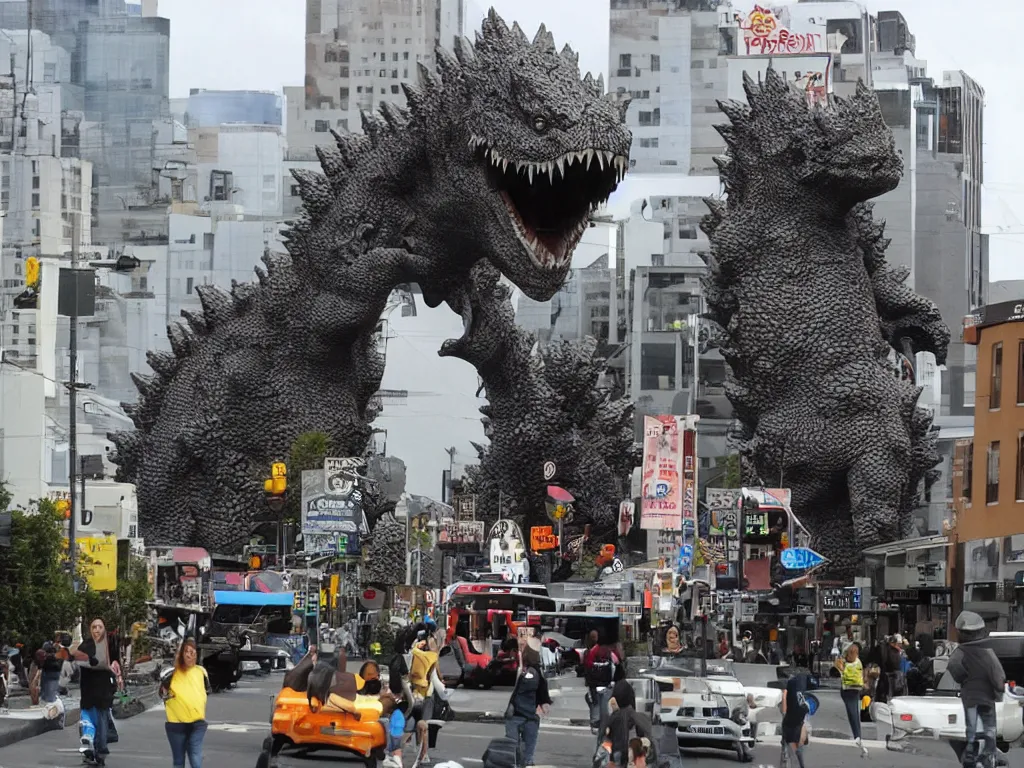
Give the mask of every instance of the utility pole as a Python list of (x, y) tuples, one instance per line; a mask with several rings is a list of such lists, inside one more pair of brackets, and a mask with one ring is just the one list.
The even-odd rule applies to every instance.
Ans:
[(456, 447), (452, 446), (444, 450), (449, 455), (450, 463), (448, 479), (447, 496), (446, 502), (454, 506), (454, 478), (453, 474), (454, 470), (454, 458), (457, 452)]
[[(77, 340), (79, 308), (78, 284), (76, 279), (74, 286), (74, 294), (70, 302), (69, 331), (69, 355), (70, 369), (68, 389), (69, 395), (69, 508), (70, 512), (69, 529), (69, 553), (71, 578), (77, 592), (76, 572), (77, 552), (76, 540), (77, 514), (75, 499), (75, 474), (77, 470), (77, 399), (78, 377), (77, 371), (78, 359)], [(72, 214), (72, 238), (71, 249), (72, 271), (77, 266), (78, 254), (78, 232), (79, 222), (78, 217)], [(84, 472), (83, 475), (83, 496), (82, 505), (84, 510)]]

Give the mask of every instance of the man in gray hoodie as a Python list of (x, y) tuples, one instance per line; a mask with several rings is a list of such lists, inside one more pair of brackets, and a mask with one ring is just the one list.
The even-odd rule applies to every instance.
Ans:
[[(984, 637), (985, 629), (984, 620), (976, 613), (965, 611), (957, 617), (956, 626), (961, 642), (949, 659), (947, 669), (952, 677), (961, 687), (960, 694), (964, 711), (967, 746), (962, 759), (965, 768), (974, 768), (978, 762), (987, 768), (996, 768), (996, 703), (1003, 699), (1005, 676), (1000, 660), (990, 648), (982, 647), (977, 643)], [(984, 738), (984, 748), (981, 754), (977, 752), (976, 739), (980, 731)]]

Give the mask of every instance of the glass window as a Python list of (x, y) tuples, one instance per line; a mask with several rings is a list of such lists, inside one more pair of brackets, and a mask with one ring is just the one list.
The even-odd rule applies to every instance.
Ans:
[(631, 68), (631, 54), (620, 54), (619, 59), (619, 68), (622, 69)]
[(1002, 343), (1000, 342), (993, 345), (992, 356), (992, 364), (990, 388), (990, 401), (989, 406), (990, 410), (1001, 408), (1001, 390), (1002, 368)]
[(973, 462), (974, 458), (973, 441), (967, 447), (964, 460), (964, 472), (962, 492), (962, 496), (970, 502), (972, 497), (973, 475)]
[(1024, 340), (1019, 341), (1018, 364), (1017, 398), (1017, 405), (1024, 405)]
[(647, 343), (641, 345), (641, 389), (646, 390), (655, 390), (672, 391), (676, 390), (675, 381), (675, 359), (676, 345), (672, 343)]
[(1024, 431), (1020, 431), (1018, 438), (1016, 468), (1016, 489), (1015, 498), (1019, 501), (1024, 501)]
[(1000, 442), (995, 441), (989, 444), (987, 459), (986, 484), (986, 503), (989, 504), (998, 502), (999, 490), (999, 476)]

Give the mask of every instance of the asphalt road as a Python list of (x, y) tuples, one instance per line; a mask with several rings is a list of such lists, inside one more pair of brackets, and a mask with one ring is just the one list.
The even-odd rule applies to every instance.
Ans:
[[(206, 740), (204, 764), (209, 768), (253, 768), (264, 736), (269, 732), (268, 721), (272, 697), (281, 681), (278, 675), (262, 679), (244, 679), (237, 689), (211, 697), (208, 708), (210, 727)], [(850, 741), (815, 739), (806, 752), (806, 763), (813, 768), (851, 768), (879, 763), (890, 768), (956, 768), (951, 749), (940, 743), (915, 743), (916, 754), (891, 753), (878, 743), (871, 743), (869, 759), (863, 760)], [(112, 768), (169, 765), (169, 752), (164, 731), (164, 715), (160, 707), (119, 724), (120, 738), (106, 764)], [(33, 738), (0, 750), (0, 768), (74, 768), (82, 763), (77, 748), (77, 727)], [(537, 765), (563, 768), (589, 768), (595, 742), (586, 727), (562, 725), (550, 721), (542, 726), (537, 758)], [(458, 722), (446, 725), (432, 754), (434, 761), (453, 760), (466, 768), (482, 768), (481, 757), (490, 739), (502, 735), (502, 725)], [(686, 753), (683, 765), (697, 763), (706, 768), (737, 765), (733, 756), (710, 753)], [(779, 747), (762, 743), (757, 749), (753, 766), (778, 766)], [(1024, 768), (1023, 749), (1011, 751), (1011, 768)], [(306, 760), (311, 768), (326, 764), (338, 766), (335, 756)], [(412, 764), (409, 753), (405, 765)]]

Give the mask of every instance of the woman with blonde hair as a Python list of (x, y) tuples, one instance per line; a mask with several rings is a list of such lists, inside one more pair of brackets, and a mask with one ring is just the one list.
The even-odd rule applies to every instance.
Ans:
[(191, 768), (202, 768), (202, 747), (207, 728), (206, 715), (207, 698), (211, 688), (207, 672), (198, 662), (198, 653), (195, 639), (187, 635), (180, 644), (175, 660), (173, 672), (162, 681), (160, 693), (164, 701), (167, 718), (165, 729), (171, 749), (174, 768), (184, 768), (187, 756)]
[(861, 723), (860, 714), (862, 706), (862, 698), (865, 685), (864, 680), (864, 668), (859, 656), (860, 646), (856, 642), (847, 647), (842, 658), (836, 659), (835, 666), (841, 677), (841, 695), (850, 725), (853, 737), (860, 748), (862, 757), (867, 757), (867, 749), (863, 745), (861, 735)]

